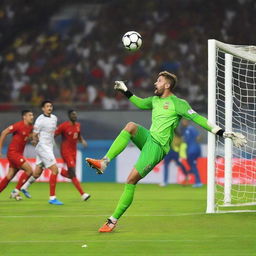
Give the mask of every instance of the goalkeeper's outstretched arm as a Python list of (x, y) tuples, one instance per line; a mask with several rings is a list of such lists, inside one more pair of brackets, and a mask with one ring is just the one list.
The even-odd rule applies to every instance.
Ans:
[(141, 109), (152, 109), (152, 97), (145, 98), (141, 98), (134, 95), (129, 91), (127, 87), (123, 81), (115, 81), (114, 89), (119, 91), (123, 93), (130, 101), (132, 104)]
[(212, 133), (220, 136), (226, 139), (226, 138), (230, 138), (233, 142), (234, 146), (239, 147), (245, 146), (247, 143), (247, 141), (244, 135), (240, 133), (230, 131), (226, 131), (224, 130), (220, 127), (215, 124), (211, 124), (206, 118), (193, 111), (189, 104), (184, 100), (178, 99), (175, 103), (176, 110), (178, 114), (179, 114), (187, 119), (191, 120), (196, 123), (203, 128)]
[[(195, 112), (195, 116), (192, 118), (190, 119), (202, 127), (206, 129), (212, 133), (220, 136), (226, 139), (226, 138), (230, 138), (233, 142), (234, 146), (239, 147), (245, 146), (247, 143), (247, 141), (244, 135), (240, 133), (230, 131), (226, 131), (224, 130), (220, 127), (215, 124), (211, 124), (206, 118), (196, 113)], [(209, 130), (208, 128), (209, 126)]]

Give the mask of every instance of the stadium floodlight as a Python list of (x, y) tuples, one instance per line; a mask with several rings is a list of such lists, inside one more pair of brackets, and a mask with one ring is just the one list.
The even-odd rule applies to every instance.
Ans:
[(215, 136), (214, 134), (208, 133), (208, 170), (207, 207), (206, 212), (210, 213), (234, 211), (247, 211), (256, 210), (255, 206), (251, 208), (251, 206), (256, 205), (256, 46), (246, 46), (226, 44), (210, 38), (208, 41), (208, 118), (211, 123), (215, 123), (227, 131), (240, 132), (246, 136), (248, 143), (244, 148), (235, 148), (230, 139), (223, 139)]

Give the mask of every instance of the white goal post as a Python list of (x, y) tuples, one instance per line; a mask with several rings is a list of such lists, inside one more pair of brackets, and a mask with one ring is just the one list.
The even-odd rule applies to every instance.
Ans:
[(248, 143), (244, 148), (238, 149), (233, 147), (231, 139), (222, 139), (208, 132), (208, 162), (207, 166), (208, 170), (207, 187), (207, 207), (206, 212), (211, 213), (231, 211), (247, 211), (256, 210), (256, 191), (256, 47), (226, 44), (210, 38), (208, 41), (208, 119), (210, 123), (215, 123), (227, 131), (233, 131), (240, 132), (246, 136)]

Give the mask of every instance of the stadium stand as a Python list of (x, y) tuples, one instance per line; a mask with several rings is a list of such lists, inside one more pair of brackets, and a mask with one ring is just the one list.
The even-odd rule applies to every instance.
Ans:
[[(79, 109), (87, 110), (94, 109), (131, 109), (132, 107), (121, 95), (114, 93), (112, 89), (114, 80), (122, 79), (128, 81), (128, 85), (137, 95), (145, 97), (152, 94), (152, 77), (161, 70), (166, 70), (176, 73), (179, 78), (179, 85), (176, 90), (177, 95), (183, 97), (189, 101), (197, 111), (204, 112), (207, 105), (207, 39), (214, 38), (228, 43), (245, 44), (253, 43), (254, 34), (250, 30), (256, 22), (255, 12), (256, 4), (253, 0), (217, 1), (219, 4), (201, 0), (141, 1), (139, 6), (135, 0), (129, 1), (77, 1), (53, 1), (45, 8), (41, 1), (32, 1), (19, 0), (10, 2), (6, 0), (0, 3), (0, 44), (1, 48), (0, 61), (1, 75), (0, 110), (15, 110), (21, 106), (30, 105), (36, 106), (44, 99), (52, 98), (58, 107), (74, 105)], [(137, 52), (131, 53), (122, 48), (121, 41), (122, 34), (130, 30), (135, 30), (141, 33), (143, 38), (143, 48)], [(239, 22), (236, 18), (239, 14)]]

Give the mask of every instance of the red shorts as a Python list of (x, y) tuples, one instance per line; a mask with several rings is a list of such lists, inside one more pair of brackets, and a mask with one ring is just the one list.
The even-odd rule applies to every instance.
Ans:
[(23, 164), (27, 161), (25, 157), (22, 154), (14, 152), (10, 152), (7, 154), (7, 158), (9, 162), (9, 166), (13, 168), (20, 169)]
[(76, 166), (76, 152), (74, 153), (68, 153), (62, 154), (63, 159), (65, 163), (66, 163), (68, 168), (75, 168)]

